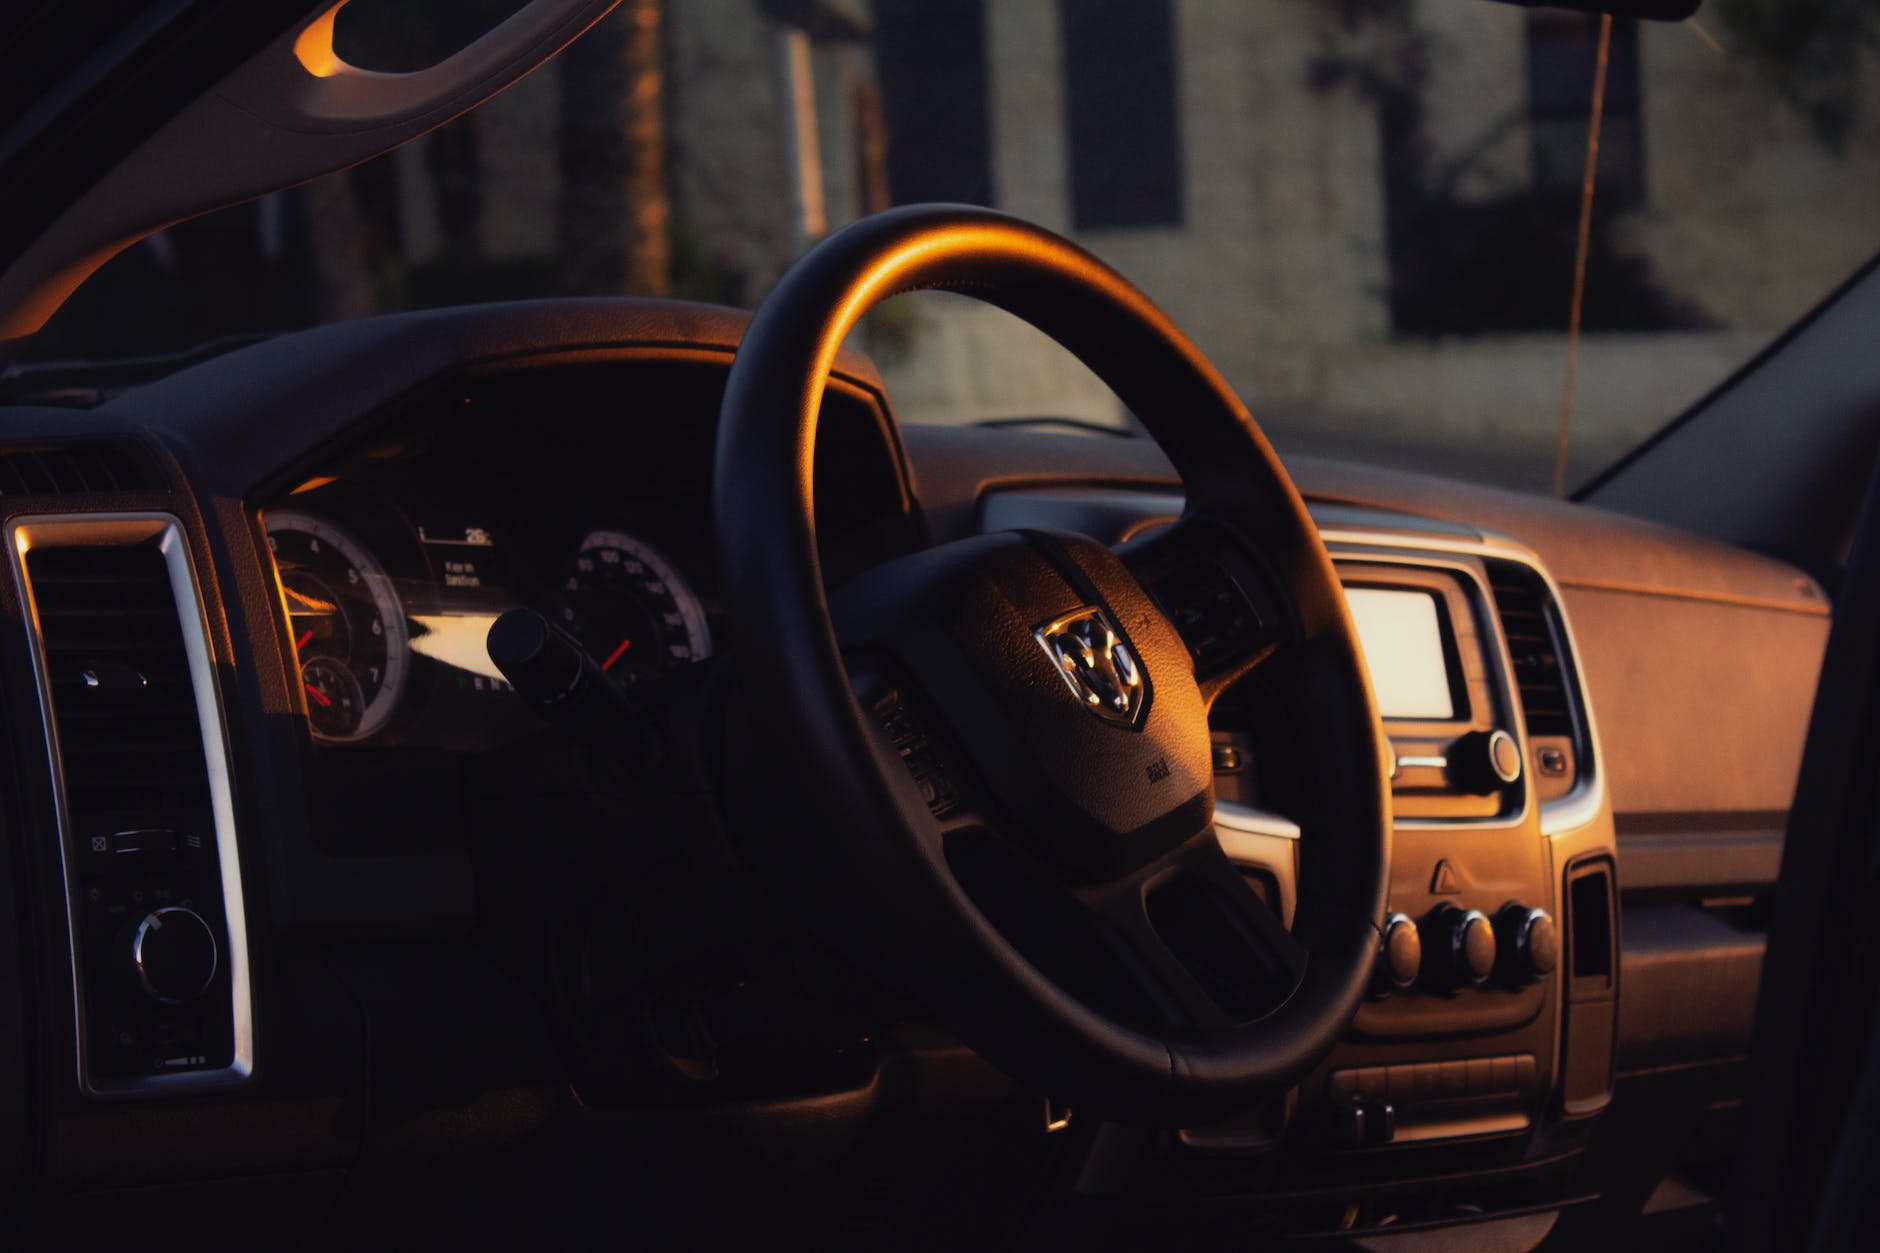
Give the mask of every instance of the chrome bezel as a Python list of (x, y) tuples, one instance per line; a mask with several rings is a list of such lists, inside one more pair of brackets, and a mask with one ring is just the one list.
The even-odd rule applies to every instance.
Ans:
[[(205, 610), (184, 527), (175, 515), (159, 512), (38, 514), (10, 520), (5, 530), (32, 663), (47, 754), (64, 891), (75, 1027), (77, 1084), (85, 1095), (102, 1100), (154, 1096), (240, 1085), (251, 1077), (254, 1065), (254, 1033), (245, 912), (237, 842), (228, 739)], [(71, 845), (73, 835), (38, 608), (24, 558), (34, 548), (81, 547), (134, 547), (152, 545), (163, 557), (177, 611), (203, 745), (228, 951), (229, 988), (233, 1050), (230, 1064), (216, 1069), (105, 1078), (94, 1077), (90, 1069), (75, 875)]]

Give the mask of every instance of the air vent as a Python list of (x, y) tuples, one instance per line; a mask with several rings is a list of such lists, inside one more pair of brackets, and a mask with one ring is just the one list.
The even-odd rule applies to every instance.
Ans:
[(76, 827), (87, 828), (96, 816), (147, 822), (152, 815), (206, 814), (210, 804), (203, 746), (185, 644), (166, 559), (154, 545), (34, 548), (24, 558), (34, 595), (70, 814)]
[(1571, 737), (1575, 730), (1566, 672), (1546, 589), (1531, 573), (1518, 567), (1496, 564), (1490, 566), (1491, 586), (1497, 612), (1507, 641), (1529, 737)]
[(0, 496), (88, 494), (148, 490), (155, 485), (149, 462), (140, 452), (119, 444), (73, 444), (26, 449), (0, 450)]
[(240, 1084), (253, 1072), (253, 1037), (245, 927), (229, 765), (211, 643), (185, 534), (177, 518), (163, 513), (69, 513), (14, 518), (5, 528), (35, 667), (56, 810), (71, 952), (79, 1087), (99, 1099)]

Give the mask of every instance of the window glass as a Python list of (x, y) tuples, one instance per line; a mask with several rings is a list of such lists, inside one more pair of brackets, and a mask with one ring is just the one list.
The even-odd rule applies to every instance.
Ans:
[[(453, 303), (564, 295), (668, 295), (752, 307), (816, 237), (890, 204), (939, 199), (983, 202), (1071, 235), (1146, 290), (1209, 355), (1280, 447), (1551, 491), (1598, 35), (1598, 19), (1474, 0), (627, 0), (563, 55), (483, 107), (382, 159), (168, 230), (131, 249), (86, 284), (29, 349), (38, 360), (110, 359), (186, 350), (340, 319)], [(1582, 482), (1726, 378), (1857, 270), (1880, 245), (1880, 84), (1874, 81), (1878, 7), (1719, 0), (1686, 24), (1613, 23), (1566, 480)], [(1037, 417), (1129, 431), (1130, 416), (1068, 356), (1005, 315), (954, 295), (890, 302), (856, 337), (877, 358), (903, 420), (949, 422)], [(409, 69), (441, 56), (514, 10), (515, 0), (353, 0), (340, 13), (341, 50), (360, 64)]]

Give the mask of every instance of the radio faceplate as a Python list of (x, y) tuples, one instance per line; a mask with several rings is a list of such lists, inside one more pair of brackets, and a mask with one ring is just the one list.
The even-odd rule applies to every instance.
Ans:
[(1487, 587), (1475, 563), (1439, 558), (1418, 562), (1337, 560), (1373, 675), (1385, 728), (1394, 753), (1393, 810), (1398, 820), (1480, 821), (1517, 819), (1528, 803), (1519, 745), (1519, 725), (1501, 656)]

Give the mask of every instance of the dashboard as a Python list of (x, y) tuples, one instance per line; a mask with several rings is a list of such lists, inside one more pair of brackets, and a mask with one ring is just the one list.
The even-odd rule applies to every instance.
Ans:
[[(872, 1161), (1041, 1160), (1067, 1142), (1048, 1094), (1018, 1090), (832, 952), (781, 820), (761, 812), (733, 839), (711, 796), (766, 753), (729, 718), (705, 755), (621, 767), (571, 741), (507, 683), (484, 646), (491, 623), (521, 607), (565, 628), (630, 708), (667, 689), (714, 718), (744, 624), (726, 619), (712, 555), (716, 413), (743, 315), (691, 305), (590, 300), (435, 311), (303, 332), (207, 362), (86, 413), (11, 413), (17, 457), (69, 456), (85, 472), (74, 491), (0, 498), (15, 555), (4, 588), (22, 629), (0, 655), (10, 699), (9, 793), (23, 936), (0, 960), (22, 999), (11, 1154), (16, 1170), (76, 1205), (114, 1196), (128, 1217), (151, 1189), (213, 1187), (230, 1198), (222, 1241), (239, 1247), (285, 1196), (361, 1230), (378, 1202), (460, 1197), (469, 1178), (493, 1199), (612, 1182), (632, 1162), (650, 1199), (725, 1174), (787, 1194), (802, 1145), (842, 1188)], [(1396, 819), (1389, 920), (1372, 998), (1320, 1067), (1268, 1108), (1176, 1134), (1076, 1123), (1086, 1188), (1120, 1205), (1207, 1201), (1305, 1238), (1543, 1212), (1566, 1224), (1639, 1207), (1704, 1132), (1727, 1144), (1774, 870), (1829, 615), (1820, 587), (1782, 563), (1591, 510), (1408, 475), (1300, 458), (1287, 460), (1343, 580), (1380, 701)], [(894, 426), (874, 367), (845, 353), (816, 429), (816, 544), (827, 586), (925, 545), (1006, 529), (1071, 530), (1124, 546), (1181, 514), (1175, 475), (1146, 441)], [(1251, 683), (1218, 703), (1211, 726), (1219, 837), (1242, 874), (1287, 919), (1313, 853), (1288, 819), (1289, 756)], [(183, 627), (122, 644), (145, 678), (172, 664), (161, 737), (99, 741), (85, 692), (130, 701), (127, 670), (100, 666), (95, 635), (153, 619), (97, 600), (100, 569)], [(119, 977), (126, 926), (175, 947), (156, 990)], [(127, 758), (168, 745), (188, 785), (128, 792)], [(151, 1137), (186, 1137), (191, 1153), (148, 1163)], [(139, 919), (185, 906), (203, 927), (153, 927)], [(1678, 1128), (1641, 1154), (1640, 1127)]]

